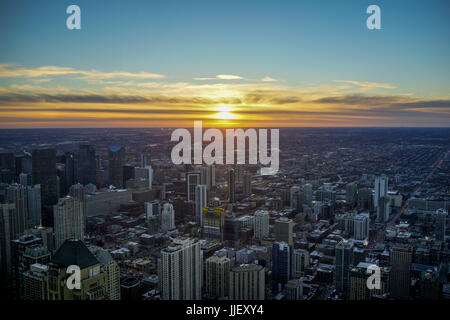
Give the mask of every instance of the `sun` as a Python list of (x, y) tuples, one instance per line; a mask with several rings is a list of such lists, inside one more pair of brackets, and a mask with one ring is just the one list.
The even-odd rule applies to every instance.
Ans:
[(232, 113), (233, 109), (231, 107), (222, 105), (218, 108), (217, 109), (218, 113), (214, 114), (214, 118), (224, 120), (230, 120), (235, 119), (237, 118), (235, 114)]

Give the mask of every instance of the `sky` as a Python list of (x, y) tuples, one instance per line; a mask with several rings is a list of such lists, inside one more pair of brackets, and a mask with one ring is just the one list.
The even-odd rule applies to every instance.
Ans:
[[(450, 127), (450, 1), (313, 0), (277, 1), (252, 0), (164, 1), (65, 0), (49, 1), (0, 0), (0, 128), (95, 127), (192, 127), (194, 120), (202, 120), (205, 126), (275, 127), (354, 126), (421, 127)], [(81, 30), (70, 30), (66, 28), (67, 8), (72, 3), (81, 8)], [(381, 10), (381, 30), (369, 30), (366, 26), (367, 6), (377, 4)]]

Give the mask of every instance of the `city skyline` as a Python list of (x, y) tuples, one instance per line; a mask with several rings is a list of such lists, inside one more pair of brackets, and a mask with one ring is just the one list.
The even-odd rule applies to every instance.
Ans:
[[(257, 6), (249, 2), (233, 1), (222, 3), (211, 1), (127, 3), (117, 1), (77, 2), (81, 10), (81, 30), (67, 30), (66, 25), (68, 2), (11, 2), (1, 1), (0, 33), (5, 49), (0, 54), (0, 127), (4, 129), (17, 128), (150, 127), (192, 127), (194, 120), (202, 120), (205, 126), (230, 127), (448, 127), (450, 122), (449, 69), (449, 26), (445, 14), (449, 8), (448, 2), (411, 1), (407, 3), (382, 1), (357, 3), (346, 1), (337, 3), (328, 1), (316, 4), (312, 1), (259, 2)], [(376, 3), (381, 9), (381, 30), (368, 30), (366, 26), (366, 7)]]

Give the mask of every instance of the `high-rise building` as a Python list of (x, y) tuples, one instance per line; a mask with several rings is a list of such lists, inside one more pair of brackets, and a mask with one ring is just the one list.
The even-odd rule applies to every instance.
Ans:
[(83, 203), (74, 197), (68, 196), (59, 200), (58, 204), (54, 206), (55, 238), (55, 246), (57, 250), (64, 242), (64, 241), (69, 239), (74, 240), (84, 240), (84, 222)]
[(199, 240), (187, 238), (177, 238), (166, 248), (161, 250), (160, 258), (158, 260), (158, 268), (159, 278), (162, 295), (163, 300), (201, 300), (202, 276), (202, 272), (203, 258)]
[(373, 295), (383, 295), (389, 292), (389, 268), (380, 268), (380, 287), (378, 290), (377, 288), (369, 289), (367, 285), (367, 279), (371, 276), (372, 272), (367, 273), (367, 269), (374, 265), (369, 263), (364, 262), (360, 262), (356, 267), (350, 267), (349, 272), (349, 289), (350, 293), (349, 298), (351, 300), (370, 300)]
[(260, 240), (268, 236), (269, 234), (269, 212), (264, 210), (257, 210), (255, 213), (255, 217), (254, 222), (255, 220), (254, 231), (254, 235), (255, 239), (259, 239)]
[(379, 205), (379, 199), (383, 197), (387, 197), (388, 191), (388, 177), (384, 174), (380, 176), (375, 178), (374, 189), (374, 205), (376, 209)]
[(235, 201), (235, 183), (236, 185), (235, 177), (235, 173), (234, 169), (230, 169), (228, 172), (228, 185), (227, 183), (228, 189), (228, 200), (230, 203), (234, 203)]
[(56, 150), (52, 148), (47, 148), (45, 149), (34, 149), (32, 152), (32, 169), (33, 185), (40, 184), (41, 186), (41, 200), (43, 209), (42, 222), (44, 226), (53, 227), (53, 221), (52, 208), (58, 201), (58, 193), (56, 167)]
[(283, 241), (292, 246), (293, 244), (293, 221), (290, 219), (283, 217), (281, 217), (275, 221), (275, 240), (279, 242)]
[(222, 242), (224, 238), (225, 209), (220, 207), (203, 207), (203, 227), (202, 229), (203, 233), (203, 237), (210, 240), (214, 240)]
[(12, 241), (12, 251), (13, 279), (15, 296), (22, 298), (24, 293), (23, 286), (23, 273), (28, 270), (32, 264), (36, 263), (47, 264), (50, 260), (50, 253), (48, 249), (42, 245), (42, 239), (39, 238), (32, 234), (26, 234), (28, 235), (23, 235)]
[(357, 184), (354, 182), (350, 183), (349, 182), (346, 186), (346, 203), (347, 203), (353, 206), (354, 205), (355, 205), (358, 199), (357, 190)]
[(445, 242), (446, 238), (446, 221), (448, 213), (445, 209), (441, 208), (441, 209), (436, 210), (435, 217), (435, 230), (436, 240), (443, 242)]
[(110, 146), (108, 149), (108, 171), (109, 183), (113, 185), (117, 188), (124, 188), (123, 181), (123, 167), (125, 164), (125, 148), (121, 146)]
[(207, 259), (205, 263), (206, 277), (206, 281), (205, 285), (207, 294), (212, 297), (219, 298), (224, 298), (228, 296), (229, 292), (229, 283), (230, 263), (230, 259), (224, 256), (221, 257), (217, 256), (212, 256)]
[(208, 178), (207, 183), (209, 188), (216, 186), (216, 182), (215, 165), (213, 164), (207, 166), (208, 170)]
[(284, 286), (293, 276), (293, 270), (294, 272), (293, 263), (293, 248), (285, 242), (274, 242), (272, 246), (272, 288), (274, 292), (279, 292), (283, 290)]
[(108, 251), (102, 248), (95, 246), (93, 246), (88, 248), (95, 256), (100, 263), (101, 271), (105, 273), (106, 277), (106, 286), (105, 284), (106, 292), (105, 299), (110, 300), (120, 300), (120, 295), (121, 291), (120, 284), (120, 268), (116, 262), (113, 259)]
[(150, 190), (152, 189), (153, 179), (153, 170), (151, 166), (152, 165), (148, 165), (145, 167), (148, 171), (148, 189)]
[(247, 172), (246, 171), (243, 175), (243, 193), (244, 197), (250, 196), (252, 194), (251, 173)]
[(158, 201), (154, 200), (156, 201), (147, 202), (145, 203), (146, 211), (146, 219), (147, 221), (153, 217), (159, 217), (160, 215), (160, 205), (159, 201)]
[(82, 204), (83, 210), (83, 215), (84, 213), (83, 220), (84, 226), (86, 225), (87, 213), (87, 193), (86, 189), (82, 184), (78, 183), (73, 185), (72, 185), (69, 190), (69, 195), (74, 198), (79, 200)]
[(14, 220), (16, 219), (16, 211), (14, 203), (8, 203), (6, 204), (0, 204), (0, 271), (1, 269), (0, 275), (5, 276), (11, 276), (12, 272), (12, 262), (11, 241), (19, 235), (14, 234), (14, 230), (13, 225), (15, 224)]
[(392, 297), (398, 299), (405, 300), (409, 298), (410, 294), (410, 269), (412, 261), (413, 252), (412, 247), (408, 246), (402, 246), (398, 245), (391, 248), (390, 253), (390, 265), (391, 269), (390, 282), (390, 292)]
[(83, 145), (79, 145), (77, 161), (77, 181), (83, 185), (90, 184), (88, 183), (95, 184), (96, 180), (96, 159), (95, 148), (91, 145)]
[(298, 186), (292, 186), (289, 191), (289, 206), (294, 209), (298, 210), (301, 209), (303, 202), (303, 192), (302, 192), (300, 187)]
[(312, 185), (308, 183), (309, 184), (305, 184), (302, 186), (303, 192), (304, 201), (303, 202), (307, 205), (311, 207), (312, 206), (312, 202), (313, 194)]
[(12, 184), (6, 188), (6, 198), (7, 202), (15, 204), (15, 215), (16, 215), (12, 221), (12, 233), (14, 238), (16, 238), (20, 235), (23, 234), (26, 229), (28, 229), (28, 198), (27, 189), (23, 185), (17, 184)]
[(24, 287), (24, 300), (31, 300), (35, 301), (40, 300), (47, 300), (48, 294), (46, 278), (48, 267), (48, 265), (37, 263), (31, 265), (29, 270), (25, 271), (23, 275)]
[[(50, 262), (48, 270), (45, 274), (45, 280), (47, 284), (47, 300), (104, 300), (107, 296), (107, 281), (105, 272), (102, 271), (100, 263), (81, 240), (66, 240), (57, 250)], [(67, 272), (67, 267), (75, 265), (80, 268), (81, 277), (80, 290), (69, 289), (66, 284), (66, 280), (69, 275)]]
[(244, 264), (242, 265), (233, 267), (230, 272), (229, 299), (232, 300), (264, 300), (265, 296), (265, 276), (264, 267), (260, 265), (250, 264)]
[(208, 201), (208, 189), (207, 185), (197, 185), (195, 189), (195, 214), (196, 220), (199, 225), (199, 226), (203, 226), (203, 208), (207, 207)]
[(390, 201), (389, 197), (385, 196), (378, 198), (378, 205), (376, 209), (377, 211), (377, 221), (382, 222), (386, 222), (389, 220), (390, 210)]
[(335, 274), (335, 286), (337, 291), (341, 293), (347, 298), (349, 293), (348, 290), (348, 271), (350, 267), (353, 262), (353, 251), (354, 245), (353, 241), (349, 240), (342, 240), (336, 245), (335, 252), (335, 267), (336, 265)]
[(161, 232), (165, 233), (167, 231), (175, 229), (175, 215), (173, 205), (170, 203), (164, 203), (161, 213)]
[(353, 220), (354, 226), (353, 231), (354, 229), (354, 239), (357, 240), (367, 240), (369, 237), (369, 227), (370, 221), (369, 214), (367, 213), (361, 213), (363, 214), (358, 214), (354, 216)]
[(303, 295), (303, 283), (302, 279), (290, 279), (285, 286), (285, 292), (286, 300), (300, 300)]
[(36, 185), (32, 186), (28, 185), (26, 188), (27, 192), (27, 197), (28, 219), (28, 227), (30, 228), (41, 225), (42, 220), (42, 216), (41, 193), (41, 189), (40, 185)]
[(373, 193), (372, 189), (368, 188), (362, 188), (358, 189), (358, 207), (359, 207), (365, 210), (371, 210), (373, 206), (373, 199), (374, 201)]
[(293, 274), (295, 278), (299, 278), (303, 276), (305, 273), (306, 268), (309, 267), (310, 262), (309, 259), (309, 253), (307, 250), (301, 249), (295, 249), (293, 252)]
[(189, 201), (195, 201), (195, 190), (197, 185), (201, 184), (201, 179), (200, 172), (188, 172), (186, 178), (186, 189), (187, 195), (186, 200)]

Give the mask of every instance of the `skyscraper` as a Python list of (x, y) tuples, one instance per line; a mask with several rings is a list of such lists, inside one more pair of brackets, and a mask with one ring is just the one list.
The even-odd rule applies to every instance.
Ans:
[(109, 183), (113, 185), (117, 188), (123, 188), (123, 167), (125, 164), (125, 148), (121, 146), (110, 146), (108, 149), (108, 169)]
[(243, 193), (244, 197), (251, 195), (252, 191), (251, 177), (251, 173), (247, 172), (246, 171), (243, 175)]
[(389, 220), (390, 210), (390, 200), (387, 196), (383, 196), (378, 199), (378, 205), (376, 209), (377, 211), (377, 221), (382, 222), (386, 222)]
[(28, 227), (31, 228), (40, 225), (42, 220), (42, 216), (41, 193), (41, 189), (40, 185), (36, 185), (32, 186), (26, 186), (27, 191), (27, 195), (28, 221)]
[(293, 224), (292, 220), (284, 217), (282, 217), (275, 221), (275, 240), (279, 242), (283, 241), (292, 246), (293, 244)]
[(165, 233), (167, 231), (175, 229), (175, 218), (173, 206), (171, 203), (164, 203), (161, 214), (161, 232)]
[(379, 205), (379, 199), (383, 197), (387, 197), (388, 189), (388, 177), (384, 174), (380, 176), (375, 178), (374, 189), (374, 205), (376, 209)]
[(203, 207), (203, 227), (202, 229), (204, 238), (208, 239), (222, 242), (224, 237), (224, 232), (225, 212), (224, 208), (216, 207)]
[(355, 205), (358, 199), (357, 190), (357, 184), (354, 182), (350, 183), (349, 182), (346, 186), (346, 203), (347, 203), (353, 206), (354, 205)]
[(312, 205), (312, 200), (313, 194), (312, 185), (308, 183), (309, 184), (305, 184), (302, 186), (303, 192), (304, 201), (303, 202), (307, 205), (311, 207)]
[(303, 276), (307, 267), (308, 267), (310, 263), (309, 260), (309, 253), (307, 250), (301, 249), (295, 249), (293, 252), (293, 275), (295, 278), (299, 278)]
[(293, 276), (293, 248), (285, 242), (274, 242), (272, 246), (272, 288), (274, 292), (278, 292), (282, 290), (284, 286)]
[(186, 195), (187, 193), (186, 200), (189, 201), (195, 201), (195, 190), (197, 185), (201, 184), (201, 179), (200, 172), (188, 172), (186, 178)]
[(16, 238), (17, 234), (14, 233), (13, 225), (16, 218), (16, 211), (14, 203), (8, 203), (6, 204), (0, 204), (0, 271), (1, 269), (0, 276), (10, 276), (12, 272), (11, 241)]
[(199, 226), (203, 226), (203, 208), (207, 206), (208, 202), (208, 189), (207, 185), (197, 185), (195, 191), (195, 214), (196, 220), (199, 225)]
[(353, 241), (349, 240), (342, 240), (336, 245), (335, 252), (335, 263), (336, 267), (335, 272), (335, 286), (338, 292), (342, 293), (346, 299), (348, 296), (348, 272), (349, 268), (353, 262), (353, 251), (354, 245)]
[(355, 267), (349, 267), (349, 292), (350, 290), (349, 299), (352, 300), (370, 300), (373, 295), (381, 295), (385, 294), (389, 292), (389, 268), (380, 268), (380, 289), (375, 288), (370, 290), (367, 285), (367, 281), (371, 273), (367, 272), (368, 268), (373, 265), (365, 262), (361, 262)]
[(106, 292), (105, 299), (110, 300), (120, 300), (120, 268), (117, 263), (113, 259), (108, 251), (102, 248), (95, 246), (89, 247), (89, 249), (95, 256), (100, 263), (101, 271), (105, 273), (106, 277), (106, 285), (105, 283)]
[(397, 299), (405, 300), (409, 298), (410, 292), (410, 269), (412, 261), (412, 257), (413, 253), (412, 247), (406, 246), (402, 246), (398, 245), (391, 248), (390, 253), (390, 263), (391, 271), (390, 284), (391, 296)]
[(82, 202), (75, 198), (70, 196), (68, 196), (59, 200), (58, 204), (54, 206), (55, 236), (55, 245), (57, 250), (64, 242), (64, 241), (69, 239), (74, 240), (84, 240), (84, 216)]
[(230, 272), (229, 300), (264, 300), (265, 296), (265, 276), (264, 267), (260, 265), (250, 264), (245, 264), (233, 267)]
[(446, 210), (442, 208), (436, 210), (435, 217), (435, 232), (436, 238), (438, 241), (445, 242), (446, 238), (446, 222), (447, 214), (448, 214), (447, 210)]
[(24, 233), (25, 230), (28, 229), (28, 200), (27, 189), (22, 185), (18, 184), (14, 184), (6, 187), (6, 198), (9, 203), (13, 203), (15, 206), (15, 216), (11, 223), (12, 233), (15, 238)]
[(228, 172), (228, 200), (230, 203), (234, 203), (235, 201), (235, 173), (234, 169), (230, 169)]
[(47, 148), (45, 149), (34, 149), (32, 152), (32, 169), (33, 185), (40, 184), (41, 186), (41, 200), (43, 209), (42, 222), (44, 226), (53, 227), (53, 220), (52, 207), (58, 202), (58, 193), (56, 169), (56, 150), (52, 148)]
[[(50, 262), (48, 272), (45, 273), (45, 280), (47, 284), (47, 296), (45, 300), (105, 300), (107, 293), (107, 281), (105, 272), (102, 271), (100, 263), (81, 240), (66, 240), (55, 253)], [(66, 280), (68, 277), (67, 268), (72, 265), (76, 265), (80, 268), (81, 278), (80, 290), (75, 290), (69, 289), (66, 284)]]
[(261, 240), (269, 235), (269, 212), (264, 210), (257, 210), (255, 213), (255, 218), (254, 235), (255, 239)]
[(166, 248), (161, 250), (160, 258), (158, 260), (158, 271), (163, 300), (197, 300), (201, 299), (202, 273), (203, 258), (199, 240), (187, 238), (177, 238)]
[(369, 237), (370, 221), (369, 214), (367, 213), (361, 213), (363, 214), (358, 214), (354, 216), (353, 220), (354, 226), (354, 239), (357, 240), (367, 240)]
[(206, 281), (205, 285), (207, 294), (213, 297), (219, 298), (223, 298), (228, 296), (229, 292), (229, 285), (230, 263), (230, 259), (224, 256), (221, 257), (217, 256), (212, 256), (207, 259), (205, 263), (206, 275)]
[(77, 181), (83, 185), (90, 184), (88, 183), (95, 184), (96, 180), (96, 159), (95, 148), (90, 145), (85, 145), (83, 144), (79, 146), (77, 161)]

